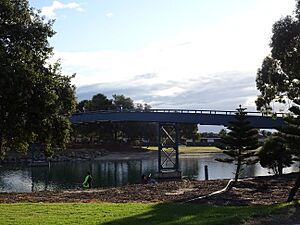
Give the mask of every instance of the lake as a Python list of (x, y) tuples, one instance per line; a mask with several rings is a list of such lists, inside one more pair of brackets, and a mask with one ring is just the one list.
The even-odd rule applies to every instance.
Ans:
[[(157, 170), (158, 164), (156, 156), (148, 159), (129, 159), (110, 160), (88, 161), (80, 161), (52, 163), (48, 166), (41, 167), (19, 166), (6, 166), (2, 165), (0, 168), (0, 192), (26, 192), (50, 190), (73, 189), (79, 189), (88, 170), (92, 173), (93, 181), (93, 187), (100, 187), (119, 186), (129, 184), (140, 183), (142, 174), (154, 174)], [(180, 167), (183, 177), (187, 177), (199, 180), (203, 180), (205, 175), (203, 166), (208, 165), (209, 179), (219, 179), (234, 178), (235, 165), (215, 161), (215, 158), (222, 157), (222, 154), (198, 154), (193, 156), (185, 155), (180, 157)], [(271, 173), (268, 170), (263, 168), (258, 164), (244, 168), (242, 172), (242, 177), (248, 177), (268, 175)], [(285, 173), (298, 171), (299, 166), (295, 165), (284, 170)]]

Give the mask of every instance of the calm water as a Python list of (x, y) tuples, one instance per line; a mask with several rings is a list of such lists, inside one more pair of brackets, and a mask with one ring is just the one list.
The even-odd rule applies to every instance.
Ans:
[[(91, 171), (93, 178), (93, 187), (97, 187), (118, 186), (128, 184), (139, 183), (142, 174), (156, 173), (157, 169), (157, 159), (148, 159), (146, 160), (129, 160), (107, 161), (86, 161), (51, 163), (50, 167), (15, 167), (4, 166), (0, 167), (0, 192), (26, 192), (47, 190), (72, 189), (79, 189), (87, 171)], [(209, 179), (216, 179), (233, 178), (233, 173), (235, 169), (234, 165), (218, 162), (214, 160), (221, 155), (214, 154), (206, 155), (189, 158), (180, 158), (180, 165), (183, 176), (193, 178), (200, 180), (204, 180), (204, 166), (208, 164), (209, 174)], [(268, 175), (269, 171), (261, 167), (257, 164), (250, 167), (245, 168), (242, 173), (242, 177), (250, 177), (255, 176)], [(296, 165), (292, 168), (287, 168), (284, 172), (298, 171), (298, 166)]]

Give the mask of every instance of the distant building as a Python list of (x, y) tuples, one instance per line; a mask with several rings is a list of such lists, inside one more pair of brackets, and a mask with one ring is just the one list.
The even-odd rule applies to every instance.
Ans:
[(221, 139), (220, 137), (204, 137), (206, 138), (201, 138), (200, 140), (200, 144), (204, 146), (214, 146), (218, 143), (220, 143)]
[(189, 146), (214, 146), (220, 142), (222, 138), (214, 136), (212, 137), (203, 137), (198, 141), (194, 141), (191, 139), (186, 139), (186, 145)]

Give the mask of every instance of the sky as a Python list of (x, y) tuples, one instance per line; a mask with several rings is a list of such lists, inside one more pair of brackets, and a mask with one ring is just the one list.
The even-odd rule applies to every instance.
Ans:
[(102, 93), (111, 99), (113, 94), (122, 94), (133, 99), (137, 103), (146, 103), (156, 108), (203, 109), (234, 110), (241, 104), (249, 110), (255, 110), (255, 100), (258, 93), (255, 84), (256, 73), (263, 60), (270, 52), (269, 46), (273, 23), (282, 17), (292, 13), (295, 8), (295, 0), (116, 0), (29, 0), (31, 6), (41, 10), (41, 14), (47, 19), (56, 19), (53, 27), (57, 34), (49, 40), (55, 51), (54, 60), (60, 59), (63, 73), (69, 75), (76, 73), (76, 77), (72, 81), (77, 87), (76, 93), (78, 101), (91, 98), (95, 94)]

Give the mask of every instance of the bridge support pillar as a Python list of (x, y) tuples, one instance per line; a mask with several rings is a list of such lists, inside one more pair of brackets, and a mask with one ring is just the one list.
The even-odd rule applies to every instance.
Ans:
[(158, 178), (167, 179), (165, 178), (176, 179), (181, 178), (181, 171), (179, 171), (179, 151), (178, 147), (179, 143), (178, 138), (178, 127), (177, 123), (159, 123), (158, 128), (158, 173), (156, 174), (156, 178)]

